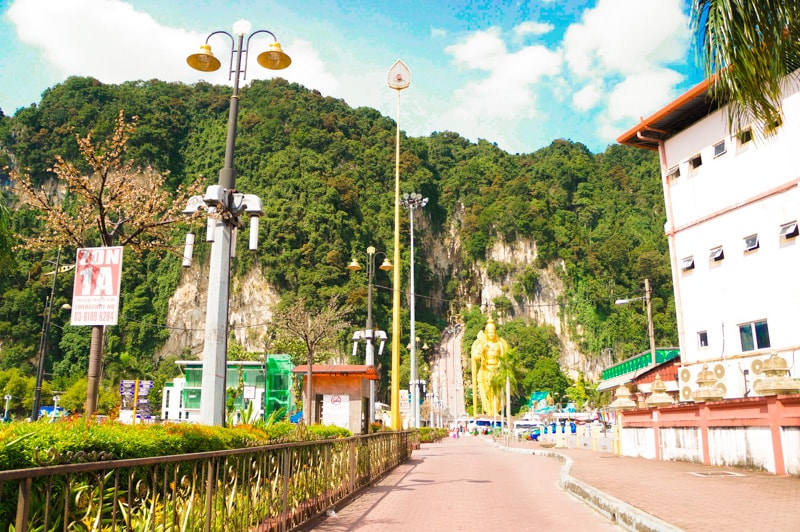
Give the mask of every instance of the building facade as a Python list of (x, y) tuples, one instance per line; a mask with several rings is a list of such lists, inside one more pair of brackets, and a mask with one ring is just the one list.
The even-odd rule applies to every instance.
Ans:
[[(729, 131), (726, 108), (709, 97), (707, 81), (702, 83), (616, 139), (621, 143), (659, 152), (667, 218), (665, 231), (669, 241), (680, 347), (680, 365), (677, 386), (680, 401), (703, 399), (697, 392), (704, 387), (711, 398), (737, 398), (757, 396), (755, 382), (763, 377), (762, 366), (773, 353), (786, 360), (793, 376), (800, 376), (800, 328), (797, 324), (800, 295), (800, 239), (798, 235), (800, 200), (800, 92), (796, 83), (788, 83), (783, 102), (784, 120), (773, 124), (750, 123), (737, 131)], [(712, 371), (715, 383), (697, 382)]]
[[(234, 404), (232, 415), (234, 424), (262, 419), (283, 408), (290, 412), (292, 407), (292, 365), (289, 355), (268, 355), (265, 361), (227, 361), (226, 390), (233, 390)], [(203, 365), (202, 361), (175, 361), (181, 369), (182, 375), (165, 384), (162, 393), (161, 420), (201, 423), (200, 408), (202, 398), (202, 377)]]

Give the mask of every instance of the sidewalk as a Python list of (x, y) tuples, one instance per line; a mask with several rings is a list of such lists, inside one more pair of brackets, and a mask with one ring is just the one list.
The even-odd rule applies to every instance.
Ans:
[(433, 444), (425, 444), (406, 461), (346, 505), (332, 508), (336, 512), (303, 528), (307, 530), (339, 532), (362, 531), (398, 532), (484, 531), (507, 531), (611, 532), (620, 530), (606, 518), (559, 487), (562, 465), (554, 458), (503, 452), (481, 438), (469, 436)]
[(671, 532), (676, 531), (744, 531), (777, 532), (800, 531), (800, 477), (783, 477), (732, 468), (720, 468), (680, 462), (668, 462), (625, 457), (579, 449), (547, 449), (534, 442), (517, 442), (506, 448), (485, 437), (466, 436), (433, 444), (425, 444), (406, 461), (345, 506), (334, 508), (335, 514), (323, 518), (303, 530), (343, 531), (368, 530), (394, 531), (525, 530), (549, 531), (624, 530)]
[(663, 523), (684, 531), (800, 531), (800, 477), (780, 477), (766, 473), (727, 467), (714, 467), (691, 463), (660, 461), (626, 457), (580, 449), (546, 449), (534, 442), (516, 442), (509, 448), (501, 447), (506, 451), (566, 457), (561, 478), (562, 487), (609, 516), (625, 528), (641, 530), (648, 527), (636, 528), (635, 523), (644, 516), (643, 525)]

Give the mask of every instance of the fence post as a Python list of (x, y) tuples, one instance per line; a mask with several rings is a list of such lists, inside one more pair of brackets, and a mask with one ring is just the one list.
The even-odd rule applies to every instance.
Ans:
[(215, 476), (214, 474), (216, 459), (213, 458), (209, 460), (208, 467), (206, 486), (205, 517), (205, 523), (204, 528), (205, 532), (210, 532), (213, 512), (213, 502), (215, 486)]
[(30, 496), (32, 485), (32, 478), (19, 479), (19, 491), (15, 529), (18, 532), (27, 532), (28, 526), (28, 519), (30, 508)]

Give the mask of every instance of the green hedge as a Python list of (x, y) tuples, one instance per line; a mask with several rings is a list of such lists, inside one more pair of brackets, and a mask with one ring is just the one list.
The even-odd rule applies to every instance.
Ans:
[(264, 445), (288, 441), (300, 441), (337, 438), (353, 436), (351, 432), (343, 428), (317, 425), (309, 427), (282, 422), (260, 427), (244, 425), (228, 428), (179, 423), (165, 423), (157, 425), (128, 425), (115, 422), (87, 423), (80, 418), (53, 423), (41, 422), (29, 423), (19, 422), (0, 425), (0, 470), (17, 469), (72, 462), (77, 453), (107, 453), (111, 459), (125, 459), (213, 451)]
[(431, 443), (440, 441), (444, 438), (448, 436), (449, 432), (448, 430), (444, 428), (423, 427), (418, 429), (420, 443)]

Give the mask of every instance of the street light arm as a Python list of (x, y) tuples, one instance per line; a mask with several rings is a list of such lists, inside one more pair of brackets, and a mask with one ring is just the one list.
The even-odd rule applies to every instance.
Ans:
[(644, 296), (625, 299), (619, 299), (615, 301), (615, 305), (623, 305), (631, 302), (645, 300), (648, 323), (648, 334), (651, 356), (651, 363), (654, 367), (657, 363), (657, 356), (655, 344), (654, 324), (652, 315), (651, 292), (651, 286), (648, 278), (644, 278), (645, 292)]
[(646, 299), (643, 295), (642, 297), (638, 297), (622, 299), (617, 299), (615, 302), (616, 305), (622, 305), (637, 301), (645, 300)]

